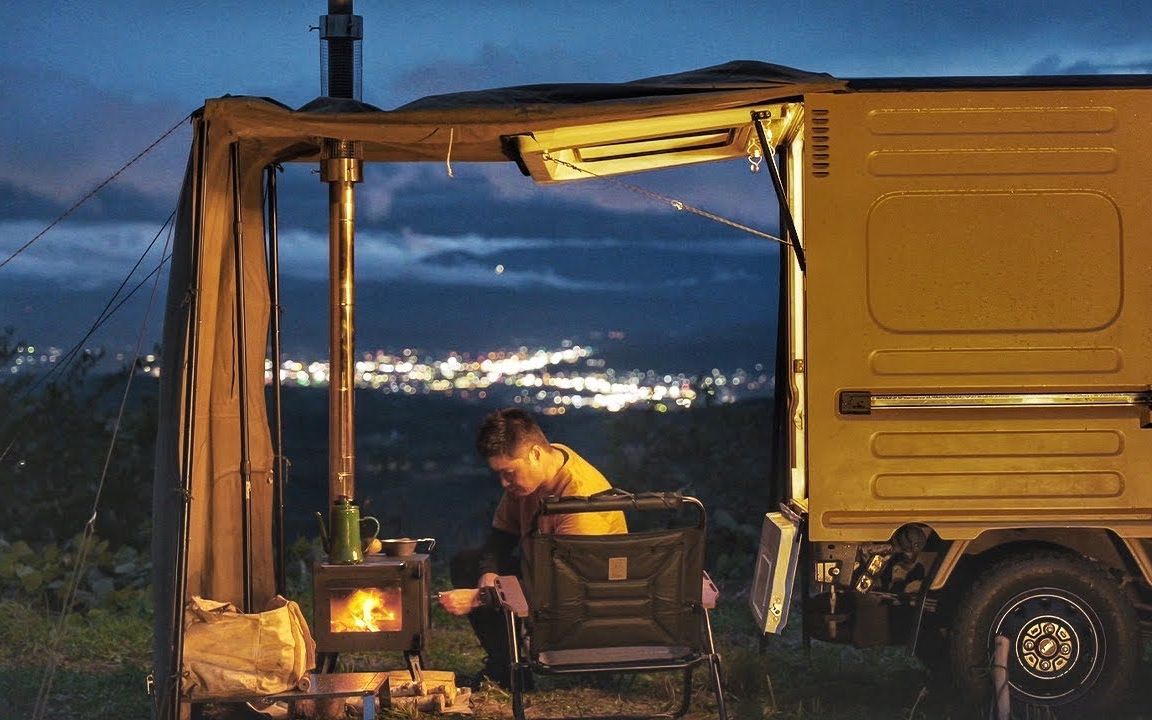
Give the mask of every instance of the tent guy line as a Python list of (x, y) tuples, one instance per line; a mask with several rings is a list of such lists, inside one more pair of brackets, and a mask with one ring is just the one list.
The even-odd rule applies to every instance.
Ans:
[(189, 113), (167, 130), (159, 137), (77, 201), (54, 219), (45, 227), (33, 237), (0, 262), (0, 268), (5, 267), (15, 258), (39, 240), (86, 202), (97, 194), (138, 161), (144, 157), (192, 117)]
[[(795, 245), (790, 241), (751, 227), (721, 215), (696, 207), (676, 198), (669, 197), (646, 188), (611, 177), (603, 176), (567, 161), (553, 156), (545, 151), (542, 156), (545, 159), (567, 167), (573, 170), (613, 184), (671, 207), (679, 211), (687, 212), (760, 238), (791, 247)], [(751, 167), (756, 168), (751, 172), (759, 172), (759, 165), (750, 161)]]

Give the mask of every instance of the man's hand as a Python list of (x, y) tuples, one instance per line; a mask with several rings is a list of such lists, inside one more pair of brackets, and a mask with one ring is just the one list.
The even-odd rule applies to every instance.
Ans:
[(481, 605), (480, 590), (466, 588), (439, 592), (439, 600), (442, 607), (451, 614), (461, 616), (469, 614), (472, 610)]

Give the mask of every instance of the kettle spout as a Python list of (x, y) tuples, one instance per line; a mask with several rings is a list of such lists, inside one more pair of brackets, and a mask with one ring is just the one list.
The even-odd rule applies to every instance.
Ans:
[(326, 554), (331, 552), (329, 537), (323, 514), (317, 510), (316, 515), (318, 522), (322, 548)]

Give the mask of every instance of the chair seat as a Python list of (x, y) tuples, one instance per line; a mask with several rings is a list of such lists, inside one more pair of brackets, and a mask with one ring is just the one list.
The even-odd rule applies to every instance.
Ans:
[(536, 659), (538, 664), (554, 672), (563, 672), (565, 668), (586, 668), (594, 666), (649, 666), (666, 668), (695, 662), (703, 656), (685, 646), (621, 646), (619, 647), (554, 650), (540, 652)]

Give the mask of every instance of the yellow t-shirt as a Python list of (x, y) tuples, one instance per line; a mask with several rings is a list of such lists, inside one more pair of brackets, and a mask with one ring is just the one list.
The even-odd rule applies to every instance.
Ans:
[[(570, 448), (558, 443), (551, 443), (552, 447), (564, 453), (566, 460), (552, 482), (542, 486), (528, 496), (518, 497), (504, 493), (496, 509), (492, 523), (493, 528), (522, 538), (530, 533), (533, 518), (544, 499), (551, 496), (566, 497), (578, 496), (585, 497), (610, 489), (611, 485), (599, 471)], [(623, 513), (619, 511), (610, 512), (576, 513), (542, 516), (538, 519), (538, 530), (542, 534), (598, 535), (627, 533), (627, 527)]]

